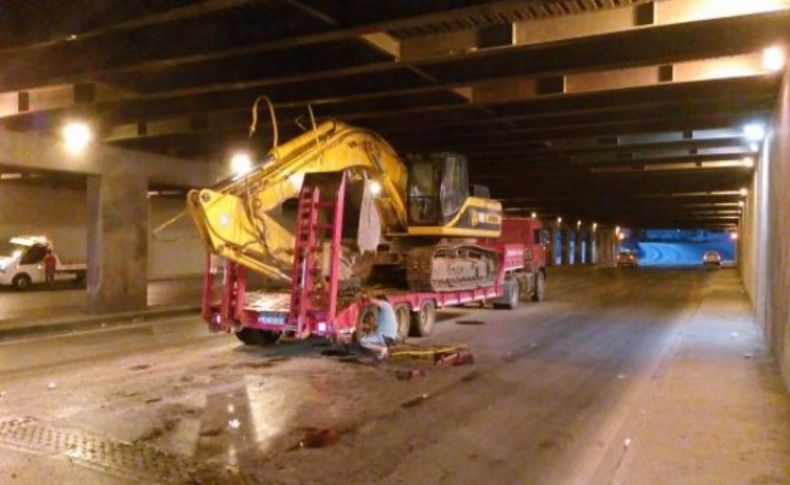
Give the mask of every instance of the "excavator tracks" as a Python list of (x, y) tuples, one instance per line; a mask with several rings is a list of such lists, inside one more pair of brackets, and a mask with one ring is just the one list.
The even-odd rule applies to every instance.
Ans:
[(443, 244), (438, 246), (430, 246), (416, 247), (409, 250), (406, 265), (406, 275), (409, 289), (420, 291), (433, 291), (437, 292), (459, 290), (467, 290), (492, 285), (495, 281), (497, 270), (497, 259), (495, 251), (485, 247), (471, 244)]

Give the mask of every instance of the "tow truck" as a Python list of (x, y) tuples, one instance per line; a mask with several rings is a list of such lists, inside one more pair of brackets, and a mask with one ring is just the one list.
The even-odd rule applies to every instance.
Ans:
[[(46, 271), (44, 265), (44, 259), (48, 251), (53, 249), (52, 243), (46, 236), (17, 236), (10, 239), (0, 255), (0, 285), (11, 285), (15, 290), (24, 291), (30, 289), (33, 285), (44, 283), (46, 279)], [(56, 280), (69, 280), (80, 283), (85, 281), (87, 268), (85, 263), (73, 263), (69, 264), (63, 263), (57, 253), (53, 251), (56, 263), (56, 269), (55, 276)]]

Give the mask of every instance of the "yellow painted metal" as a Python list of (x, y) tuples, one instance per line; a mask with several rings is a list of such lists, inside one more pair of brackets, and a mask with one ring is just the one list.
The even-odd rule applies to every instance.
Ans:
[[(269, 214), (288, 199), (298, 196), (305, 173), (350, 171), (352, 177), (367, 177), (380, 183), (382, 190), (376, 201), (384, 231), (390, 235), (401, 235), (475, 237), (497, 237), (500, 231), (450, 227), (453, 223), (437, 228), (426, 227), (414, 228), (407, 227), (406, 195), (407, 169), (392, 147), (378, 135), (370, 131), (350, 126), (338, 121), (328, 121), (282, 145), (271, 150), (266, 160), (245, 176), (230, 180), (212, 189), (192, 190), (187, 198), (188, 210), (203, 240), (211, 252), (239, 263), (268, 277), (279, 280), (288, 280), (294, 242), (293, 234)], [(501, 203), (469, 196), (463, 206), (479, 207), (501, 220)]]
[(208, 248), (214, 253), (244, 265), (274, 279), (287, 280), (292, 257), (294, 235), (267, 213), (279, 207), (285, 200), (298, 196), (304, 174), (350, 170), (360, 176), (366, 176), (378, 181), (383, 187), (377, 203), (384, 227), (393, 231), (406, 230), (406, 212), (404, 199), (407, 176), (406, 168), (390, 145), (377, 134), (336, 121), (321, 123), (317, 127), (272, 150), (264, 163), (245, 176), (228, 182), (214, 189), (193, 190), (188, 196), (188, 210)]

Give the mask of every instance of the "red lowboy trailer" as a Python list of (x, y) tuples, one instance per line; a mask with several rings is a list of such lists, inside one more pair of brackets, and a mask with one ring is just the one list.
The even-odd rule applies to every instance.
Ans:
[(339, 284), (343, 207), (345, 195), (345, 175), (336, 190), (323, 200), (319, 186), (303, 185), (299, 200), (291, 288), (281, 292), (247, 292), (245, 268), (235, 263), (209, 255), (205, 275), (202, 309), (202, 315), (212, 331), (234, 332), (244, 343), (257, 344), (275, 340), (283, 334), (302, 338), (313, 335), (345, 341), (350, 340), (365, 312), (374, 307), (369, 296), (390, 301), (398, 319), (399, 337), (428, 335), (432, 331), (436, 308), (490, 300), (498, 306), (513, 308), (518, 304), (520, 281), (524, 274), (525, 244), (489, 240), (481, 243), (494, 250), (498, 257), (496, 279), (490, 286), (463, 290), (437, 292), (375, 287), (365, 289), (343, 290)]

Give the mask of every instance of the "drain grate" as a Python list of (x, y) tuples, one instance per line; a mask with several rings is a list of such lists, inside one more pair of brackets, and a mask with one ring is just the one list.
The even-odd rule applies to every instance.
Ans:
[(94, 433), (48, 425), (30, 417), (0, 420), (0, 445), (35, 453), (65, 457), (77, 464), (109, 473), (148, 482), (152, 481), (176, 483), (191, 482), (200, 483), (210, 475), (212, 483), (228, 482), (239, 483), (251, 483), (250, 477), (236, 475), (218, 476), (217, 469), (209, 473), (199, 471), (192, 461), (157, 449), (146, 445), (129, 443), (111, 439)]

